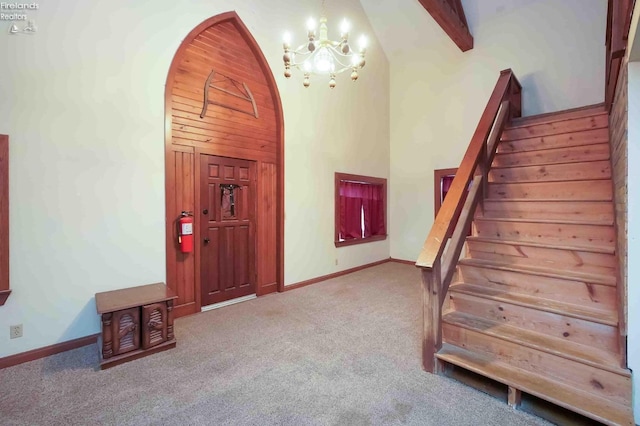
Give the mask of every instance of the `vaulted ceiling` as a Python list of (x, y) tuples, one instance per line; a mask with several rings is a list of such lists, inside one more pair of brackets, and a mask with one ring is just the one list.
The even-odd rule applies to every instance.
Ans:
[[(460, 21), (464, 23), (470, 39), (473, 44), (473, 37), (478, 27), (493, 20), (496, 16), (511, 13), (518, 9), (545, 0), (396, 0), (392, 1), (378, 0), (359, 0), (372, 25), (377, 37), (389, 59), (412, 52), (413, 48), (419, 46), (423, 48), (432, 43), (444, 43), (448, 42), (455, 46), (453, 38), (449, 36), (445, 29), (436, 23), (437, 21), (426, 9), (423, 2), (439, 3), (442, 9), (450, 8), (449, 15), (454, 11)], [(456, 20), (452, 15), (451, 19), (455, 24)], [(461, 11), (465, 11), (462, 19)], [(462, 34), (465, 30), (458, 29)]]

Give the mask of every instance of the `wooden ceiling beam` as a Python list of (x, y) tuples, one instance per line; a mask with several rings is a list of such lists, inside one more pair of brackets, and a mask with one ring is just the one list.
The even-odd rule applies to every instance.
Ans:
[(460, 0), (418, 0), (427, 11), (442, 28), (445, 32), (463, 52), (473, 48), (473, 38), (469, 30), (463, 8)]

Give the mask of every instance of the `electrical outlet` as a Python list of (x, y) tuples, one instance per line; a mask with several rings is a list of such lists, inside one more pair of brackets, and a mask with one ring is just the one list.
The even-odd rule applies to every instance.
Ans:
[(338, 265), (338, 260), (336, 257), (335, 261), (335, 265)]
[(18, 324), (20, 325), (16, 325), (10, 326), (10, 339), (12, 339), (19, 338), (23, 336), (23, 324)]

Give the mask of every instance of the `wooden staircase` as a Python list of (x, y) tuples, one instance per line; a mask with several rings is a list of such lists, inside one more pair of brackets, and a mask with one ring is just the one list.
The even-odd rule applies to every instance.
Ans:
[(625, 337), (621, 335), (620, 297), (617, 286), (617, 267), (607, 113), (602, 106), (510, 120), (501, 135), (490, 169), (485, 171), (487, 180), (473, 217), (472, 236), (467, 237), (464, 257), (458, 261), (447, 293), (440, 296), (444, 303), (441, 314), (441, 346), (435, 352), (436, 364), (450, 363), (508, 385), (510, 405), (517, 405), (522, 391), (606, 424), (634, 425), (631, 404), (631, 374), (626, 368)]

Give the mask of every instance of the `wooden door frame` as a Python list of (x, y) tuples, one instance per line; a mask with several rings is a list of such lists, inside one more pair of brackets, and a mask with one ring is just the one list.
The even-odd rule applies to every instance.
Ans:
[[(170, 217), (172, 209), (168, 202), (174, 198), (171, 192), (175, 192), (176, 180), (172, 169), (171, 154), (176, 150), (194, 154), (194, 177), (193, 194), (194, 208), (199, 212), (200, 202), (198, 195), (199, 181), (197, 172), (200, 168), (198, 161), (200, 154), (228, 156), (215, 150), (196, 146), (176, 145), (172, 144), (172, 92), (175, 74), (188, 46), (201, 32), (214, 25), (231, 21), (237, 26), (242, 37), (253, 53), (267, 81), (274, 104), (276, 119), (277, 146), (276, 153), (276, 266), (277, 292), (285, 291), (284, 282), (284, 121), (282, 103), (274, 76), (260, 47), (235, 11), (231, 11), (214, 16), (197, 25), (182, 41), (172, 60), (165, 85), (165, 231), (165, 249), (167, 281), (170, 276), (169, 268), (173, 265), (170, 256), (174, 253), (173, 248), (175, 244), (174, 239), (173, 225), (176, 218)], [(197, 244), (194, 247), (194, 282), (195, 312), (199, 312), (202, 305), (200, 276), (201, 254)], [(257, 260), (265, 250), (257, 245), (255, 253), (256, 270), (257, 272)], [(256, 283), (256, 291), (258, 296), (266, 293)], [(200, 227), (200, 215), (196, 214), (194, 226)], [(260, 186), (260, 173), (256, 175), (256, 187)], [(256, 236), (260, 224), (256, 222)], [(261, 207), (256, 199), (256, 210)], [(167, 282), (169, 287), (173, 288), (174, 283)], [(180, 311), (177, 316), (188, 313)], [(260, 167), (261, 162), (257, 162), (256, 168)], [(256, 160), (251, 158), (240, 158), (250, 160)]]

